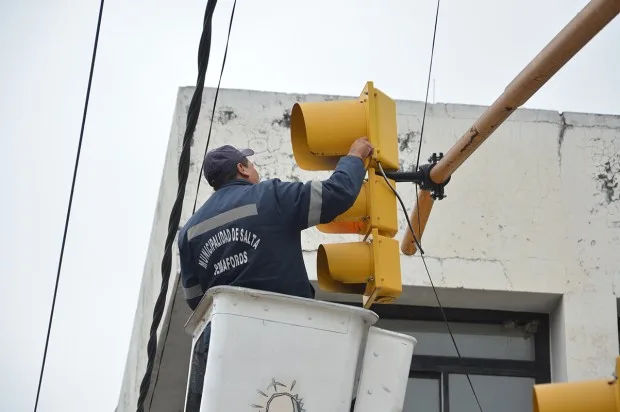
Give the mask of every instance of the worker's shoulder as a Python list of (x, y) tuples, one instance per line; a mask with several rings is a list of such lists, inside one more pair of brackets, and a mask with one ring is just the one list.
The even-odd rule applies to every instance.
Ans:
[(278, 194), (278, 192), (287, 191), (293, 189), (300, 190), (304, 185), (304, 183), (299, 181), (283, 181), (279, 178), (271, 178), (262, 181), (255, 185), (255, 189), (262, 194)]
[(178, 239), (179, 239), (179, 243), (182, 243), (187, 234), (188, 230), (198, 222), (201, 220), (197, 213), (194, 213), (193, 215), (189, 217), (187, 221), (183, 224), (179, 230)]
[(181, 242), (188, 232), (190, 228), (214, 216), (213, 205), (211, 198), (210, 198), (193, 213), (182, 226), (179, 231), (179, 239)]
[(253, 188), (255, 200), (263, 210), (271, 208), (276, 208), (283, 202), (294, 201), (303, 190), (304, 183), (283, 181), (278, 178), (270, 178), (257, 183)]

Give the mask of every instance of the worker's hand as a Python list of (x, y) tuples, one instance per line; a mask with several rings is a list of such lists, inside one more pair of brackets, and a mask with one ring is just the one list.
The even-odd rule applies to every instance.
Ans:
[(373, 147), (366, 136), (355, 140), (351, 146), (350, 150), (348, 155), (359, 157), (360, 159), (364, 160), (373, 153)]

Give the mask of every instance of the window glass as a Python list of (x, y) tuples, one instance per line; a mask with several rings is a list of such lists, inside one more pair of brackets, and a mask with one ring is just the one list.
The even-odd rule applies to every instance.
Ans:
[[(529, 412), (533, 411), (532, 398), (533, 385), (536, 381), (532, 378), (470, 375), (471, 381), (482, 407), (483, 411), (522, 412)], [(448, 395), (450, 412), (480, 412), (466, 375), (450, 374)]]
[[(535, 359), (534, 344), (534, 337), (527, 333), (521, 328), (504, 327), (503, 325), (460, 323), (450, 323), (450, 327), (462, 357), (522, 360), (530, 361)], [(451, 338), (444, 322), (416, 321), (389, 319), (380, 319), (375, 326), (407, 334), (416, 338), (417, 342), (413, 355), (458, 356)]]
[(441, 394), (440, 389), (440, 379), (424, 378), (411, 377), (408, 381), (405, 398), (403, 406), (403, 412), (415, 412), (419, 411), (430, 412), (440, 412), (440, 399)]

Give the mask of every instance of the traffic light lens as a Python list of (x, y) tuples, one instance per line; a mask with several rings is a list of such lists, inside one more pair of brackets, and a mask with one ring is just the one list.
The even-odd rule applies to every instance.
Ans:
[(369, 229), (369, 216), (368, 199), (369, 189), (368, 182), (364, 182), (361, 188), (360, 193), (351, 207), (342, 214), (338, 216), (330, 223), (317, 225), (317, 229), (324, 233), (358, 234), (365, 235)]
[(320, 245), (317, 251), (317, 280), (321, 289), (334, 292), (343, 293), (363, 294), (366, 288), (366, 283), (371, 273), (372, 263), (371, 247), (368, 243), (362, 242), (354, 242), (352, 243), (340, 243), (324, 245)]

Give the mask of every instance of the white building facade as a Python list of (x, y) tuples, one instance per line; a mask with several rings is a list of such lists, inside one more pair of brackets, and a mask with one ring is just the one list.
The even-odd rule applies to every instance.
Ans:
[[(473, 387), (484, 410), (531, 411), (531, 392), (533, 383), (588, 379), (611, 376), (619, 350), (618, 327), (618, 295), (620, 277), (620, 116), (614, 116), (521, 109), (516, 111), (457, 171), (446, 188), (447, 199), (435, 202), (422, 242), (429, 272), (447, 316), (462, 359), (458, 358), (420, 256), (401, 256), (403, 294), (395, 304), (372, 307), (381, 317), (378, 326), (412, 334), (418, 341), (414, 354), (404, 410), (477, 412), (478, 407), (462, 366), (466, 365)], [(264, 179), (305, 180), (326, 178), (330, 172), (307, 172), (296, 167), (290, 143), (290, 110), (296, 102), (349, 98), (340, 96), (303, 95), (241, 90), (219, 90), (209, 149), (225, 144), (251, 148), (257, 153), (252, 159)], [(134, 411), (147, 360), (147, 344), (153, 308), (161, 283), (160, 266), (170, 213), (177, 191), (177, 167), (193, 86), (179, 89), (157, 207), (117, 412)], [(177, 283), (179, 275), (178, 256), (175, 242), (169, 294), (159, 336), (159, 346), (146, 411), (183, 411), (192, 340), (182, 329), (190, 314)], [(467, 105), (428, 104), (422, 147), (422, 163), (434, 152), (446, 152), (487, 108)], [(202, 108), (191, 151), (191, 162), (181, 224), (191, 215), (199, 179), (198, 206), (212, 193), (200, 173), (215, 91), (207, 87), (203, 95)], [(416, 165), (424, 102), (397, 101), (401, 170), (408, 171)], [(308, 275), (316, 281), (316, 250), (319, 244), (350, 240), (349, 236), (325, 235), (312, 228), (301, 234)], [(401, 182), (396, 186), (410, 213), (415, 201), (415, 185)], [(321, 293), (315, 283), (318, 299), (353, 302), (352, 298)], [(400, 211), (399, 240), (407, 227), (404, 213)]]

